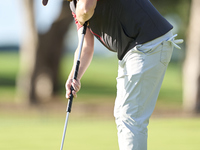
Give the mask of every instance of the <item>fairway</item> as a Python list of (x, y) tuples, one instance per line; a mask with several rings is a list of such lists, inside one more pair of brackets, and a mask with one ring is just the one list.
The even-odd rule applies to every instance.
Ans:
[[(5, 116), (0, 118), (0, 149), (3, 150), (59, 150), (60, 148), (61, 141), (64, 123), (64, 116), (62, 117), (39, 116), (35, 117), (21, 117), (23, 116), (14, 117), (10, 116), (8, 117)], [(191, 119), (178, 119), (176, 118), (172, 119), (164, 118), (166, 119), (152, 118), (150, 121), (149, 131), (148, 150), (199, 150), (200, 144), (199, 140), (200, 138), (200, 120), (195, 118)], [(79, 119), (71, 117), (69, 120), (64, 146), (63, 150), (118, 150), (117, 139), (117, 133), (115, 123), (113, 119), (100, 119), (83, 118)]]
[[(3, 150), (53, 150), (60, 149), (60, 147), (62, 136), (64, 124), (64, 115), (63, 118), (48, 118), (44, 117), (34, 118), (4, 118), (6, 117), (0, 119), (0, 149)], [(84, 119), (74, 120), (69, 120), (69, 121), (63, 150), (65, 149), (78, 150), (80, 149), (85, 150), (90, 150), (88, 149), (95, 150), (115, 150), (118, 148), (116, 131), (114, 121), (108, 120), (96, 120), (90, 119), (82, 120)]]
[(169, 119), (165, 118), (167, 119), (153, 119), (150, 121), (149, 130), (149, 136), (148, 144), (149, 150), (199, 150), (200, 148), (200, 141), (199, 143), (200, 135), (200, 122), (199, 118), (186, 118), (181, 118), (183, 119), (177, 118)]
[[(74, 106), (78, 106), (73, 112), (70, 116), (63, 150), (118, 150), (117, 131), (114, 118), (108, 116), (113, 114), (113, 106), (116, 93), (117, 62), (115, 58), (107, 58), (102, 61), (102, 58), (96, 57), (84, 75), (82, 81), (82, 88), (78, 95), (78, 97)], [(2, 104), (11, 104), (8, 110), (4, 109), (0, 111), (0, 150), (59, 150), (62, 138), (65, 119), (65, 108), (62, 107), (64, 111), (58, 115), (53, 114), (51, 109), (48, 109), (52, 113), (38, 112), (34, 115), (29, 113), (28, 108), (20, 109), (15, 110), (12, 106), (14, 101), (15, 91), (15, 79), (17, 75), (19, 60), (19, 55), (15, 53), (2, 53), (0, 56), (0, 63), (5, 65), (0, 65), (0, 105), (5, 106)], [(199, 150), (200, 144), (200, 120), (197, 118), (162, 118), (162, 114), (159, 114), (159, 118), (154, 118), (150, 119), (148, 144), (148, 150)], [(181, 66), (171, 63), (168, 68), (166, 74), (161, 90), (156, 108), (159, 110), (170, 112), (170, 108), (180, 111), (182, 99)], [(60, 70), (60, 91), (58, 93), (62, 100), (65, 94), (64, 84), (72, 65), (72, 60), (71, 56), (64, 56), (61, 63)], [(80, 113), (83, 112), (91, 117), (84, 117), (79, 117), (85, 115)], [(101, 117), (96, 117), (94, 112), (98, 112)], [(81, 114), (77, 116), (74, 118), (74, 114)], [(10, 59), (14, 60), (6, 63)], [(106, 119), (102, 117), (106, 115)], [(64, 104), (66, 102), (61, 100)]]

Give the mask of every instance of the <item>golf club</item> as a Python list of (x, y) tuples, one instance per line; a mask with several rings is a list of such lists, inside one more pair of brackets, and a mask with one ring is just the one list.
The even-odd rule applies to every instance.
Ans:
[[(62, 140), (60, 150), (64, 149), (63, 148), (65, 137), (67, 126), (69, 115), (69, 114), (71, 111), (72, 104), (73, 100), (73, 96), (72, 91), (74, 90), (73, 87), (74, 86), (71, 86), (71, 90), (70, 97), (68, 100), (68, 103), (66, 111), (67, 112), (66, 117), (64, 128)], [(82, 36), (81, 39), (79, 47), (79, 51), (77, 60), (76, 65), (76, 67), (74, 73), (73, 79), (75, 79), (76, 81), (77, 77), (80, 63), (80, 59), (81, 55), (82, 47), (84, 39), (84, 36), (86, 32), (87, 26), (87, 22), (85, 22), (83, 26)]]

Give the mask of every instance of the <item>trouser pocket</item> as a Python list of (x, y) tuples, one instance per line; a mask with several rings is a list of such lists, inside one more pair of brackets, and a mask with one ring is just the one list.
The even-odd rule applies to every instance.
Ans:
[(163, 65), (167, 66), (171, 59), (172, 54), (173, 50), (173, 46), (172, 46), (171, 42), (167, 41), (164, 41), (161, 43), (162, 45), (160, 57), (160, 61)]

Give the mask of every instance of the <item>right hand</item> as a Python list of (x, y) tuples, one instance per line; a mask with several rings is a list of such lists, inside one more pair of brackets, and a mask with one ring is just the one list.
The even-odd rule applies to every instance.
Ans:
[(80, 80), (76, 79), (78, 80), (72, 79), (68, 79), (66, 82), (65, 86), (66, 90), (66, 98), (69, 99), (70, 98), (71, 90), (71, 86), (73, 86), (74, 90), (73, 89), (72, 93), (75, 99), (77, 96), (77, 92), (80, 90), (81, 86)]

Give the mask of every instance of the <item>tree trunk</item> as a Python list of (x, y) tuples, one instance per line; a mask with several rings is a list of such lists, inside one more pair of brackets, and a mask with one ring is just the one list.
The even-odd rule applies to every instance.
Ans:
[(33, 70), (35, 66), (35, 62), (36, 52), (38, 40), (37, 30), (36, 30), (34, 17), (33, 2), (35, 1), (31, 0), (25, 0), (23, 1), (24, 7), (24, 12), (25, 10), (24, 17), (24, 22), (26, 25), (24, 31), (25, 34), (24, 34), (22, 38), (22, 42), (20, 46), (20, 66), (18, 75), (17, 80), (17, 97), (16, 95), (17, 101), (19, 101), (29, 100), (29, 95), (31, 88), (31, 77), (33, 73)]
[[(57, 89), (58, 73), (59, 66), (61, 55), (63, 51), (63, 44), (65, 35), (72, 20), (72, 16), (70, 11), (68, 2), (64, 1), (63, 4), (61, 13), (57, 20), (53, 24), (51, 28), (47, 33), (43, 34), (38, 34), (36, 30), (32, 31), (33, 32), (30, 36), (35, 34), (38, 38), (38, 42), (30, 41), (31, 44), (35, 43), (31, 50), (29, 49), (30, 53), (24, 57), (34, 57), (30, 60), (29, 58), (25, 60), (20, 69), (23, 70), (25, 65), (30, 62), (32, 65), (32, 67), (23, 71), (28, 72), (28, 74), (21, 71), (19, 81), (19, 85), (23, 88), (26, 93), (24, 93), (31, 104), (49, 100), (54, 93)], [(29, 82), (25, 81), (26, 85), (21, 84), (23, 76), (29, 79)], [(25, 40), (24, 45), (26, 51), (30, 46), (29, 45)], [(31, 18), (33, 18), (33, 6), (28, 12), (32, 14)], [(27, 20), (29, 28), (30, 28), (30, 20)], [(27, 3), (30, 3), (30, 1), (23, 0)], [(31, 39), (34, 37), (30, 37), (25, 39)], [(22, 49), (21, 53), (25, 52)], [(34, 51), (34, 55), (32, 54)], [(34, 22), (32, 25), (33, 26)], [(24, 55), (26, 54), (21, 54)]]
[(185, 61), (184, 63), (183, 74), (184, 92), (183, 90), (184, 95), (183, 96), (183, 102), (184, 110), (191, 112), (200, 112), (200, 26), (199, 28), (200, 22), (200, 1), (198, 0), (192, 0), (191, 9), (188, 37), (186, 45), (186, 49), (187, 49)]
[(60, 61), (61, 56), (63, 51), (63, 44), (65, 35), (72, 20), (72, 16), (69, 7), (68, 2), (64, 1), (63, 4), (61, 13), (59, 17), (53, 24), (50, 30), (45, 34), (39, 35), (39, 41), (37, 51), (36, 64), (34, 70), (34, 71), (31, 82), (32, 87), (31, 88), (30, 99), (32, 103), (38, 103), (36, 102), (43, 100), (41, 101), (47, 100), (55, 93), (57, 89), (58, 77), (58, 72)]

